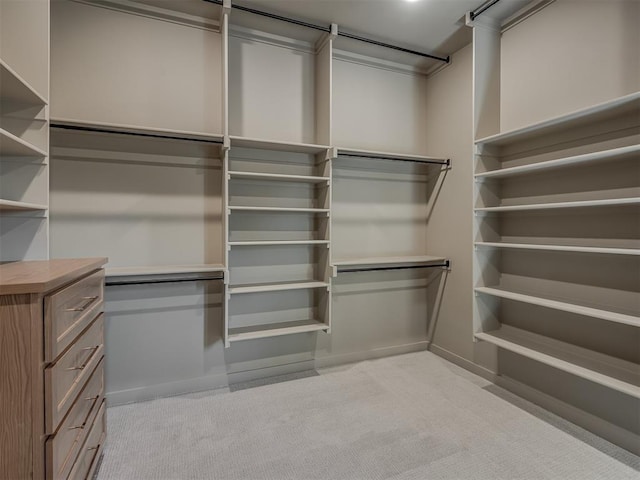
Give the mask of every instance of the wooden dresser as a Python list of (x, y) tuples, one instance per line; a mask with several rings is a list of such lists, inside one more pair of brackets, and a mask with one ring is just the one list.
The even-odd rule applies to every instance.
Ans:
[(0, 480), (39, 479), (91, 479), (99, 460), (106, 436), (105, 419), (103, 360), (104, 354), (103, 313), (105, 258), (13, 262), (0, 265)]

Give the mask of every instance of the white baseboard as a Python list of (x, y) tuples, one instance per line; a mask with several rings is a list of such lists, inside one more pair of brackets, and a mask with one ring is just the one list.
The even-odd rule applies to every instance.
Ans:
[(356, 352), (351, 352), (343, 354), (322, 356), (315, 359), (315, 368), (325, 368), (368, 360), (427, 350), (429, 344), (426, 340), (415, 343), (385, 347)]

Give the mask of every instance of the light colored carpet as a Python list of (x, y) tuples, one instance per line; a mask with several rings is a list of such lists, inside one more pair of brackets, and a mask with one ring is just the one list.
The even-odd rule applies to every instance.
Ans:
[(320, 375), (232, 391), (216, 391), (111, 408), (108, 412), (108, 441), (98, 480), (166, 479), (271, 480), (329, 479), (333, 480), (540, 479), (610, 480), (640, 479), (640, 458), (501, 390), (496, 395), (496, 387), (426, 351), (320, 371)]

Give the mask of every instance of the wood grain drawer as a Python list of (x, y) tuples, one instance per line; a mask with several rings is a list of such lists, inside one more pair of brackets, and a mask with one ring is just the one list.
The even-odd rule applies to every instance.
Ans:
[(103, 321), (102, 312), (89, 327), (53, 365), (45, 369), (45, 428), (47, 434), (53, 434), (57, 429), (61, 421), (74, 403), (78, 394), (84, 387), (93, 371), (103, 356), (104, 348)]
[(47, 461), (47, 478), (56, 480), (67, 478), (81, 447), (84, 443), (104, 398), (104, 382), (103, 367), (104, 361), (101, 360), (74, 404), (55, 435), (47, 441), (46, 449)]
[(95, 471), (103, 448), (106, 435), (106, 415), (105, 404), (103, 401), (101, 406), (85, 442), (68, 478), (71, 480), (82, 480), (91, 479)]
[(45, 362), (51, 362), (70, 345), (73, 341), (87, 326), (103, 308), (104, 302), (104, 270), (100, 270), (50, 295), (46, 296), (44, 302), (45, 316)]

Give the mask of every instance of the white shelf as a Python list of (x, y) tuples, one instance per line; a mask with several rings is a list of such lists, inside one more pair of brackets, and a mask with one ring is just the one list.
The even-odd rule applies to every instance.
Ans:
[(480, 139), (474, 143), (478, 144), (496, 146), (501, 146), (551, 134), (559, 130), (565, 130), (571, 128), (576, 128), (589, 123), (603, 122), (615, 116), (637, 111), (640, 107), (640, 91), (620, 98), (584, 109), (527, 126)]
[(232, 241), (228, 242), (228, 246), (268, 246), (291, 245), (327, 245), (331, 242), (328, 240), (275, 240), (271, 241), (267, 240), (268, 241)]
[(258, 293), (267, 292), (284, 291), (306, 289), (325, 288), (329, 288), (329, 283), (317, 281), (308, 281), (306, 282), (272, 283), (273, 284), (261, 284), (238, 286), (233, 286), (229, 287), (229, 294), (235, 294)]
[(46, 205), (38, 204), (16, 201), (6, 200), (0, 199), (0, 211), (16, 212), (29, 211), (46, 211), (48, 207)]
[(475, 174), (475, 179), (499, 178), (503, 178), (534, 173), (541, 171), (594, 162), (609, 160), (613, 160), (632, 156), (640, 153), (640, 145), (634, 145), (625, 147), (573, 156), (564, 158), (497, 170)]
[(43, 150), (33, 145), (5, 130), (0, 127), (0, 157), (46, 157), (47, 153)]
[(268, 212), (280, 212), (303, 213), (329, 213), (330, 209), (306, 208), (280, 207), (270, 207), (248, 206), (229, 206), (229, 211), (245, 211)]
[(499, 347), (569, 373), (626, 394), (640, 399), (640, 370), (636, 364), (539, 335), (506, 325), (504, 325), (498, 330), (474, 334), (477, 339), (491, 343)]
[(237, 136), (232, 135), (230, 137), (230, 144), (231, 148), (236, 147), (250, 148), (285, 152), (289, 152), (311, 154), (315, 154), (327, 151), (331, 148), (330, 146), (311, 144), (288, 142), (273, 141), (261, 139)]
[(388, 152), (372, 151), (347, 148), (338, 148), (338, 157), (343, 156), (378, 159), (383, 160), (400, 160), (425, 163), (435, 163), (443, 165), (450, 165), (449, 159), (426, 156), (394, 153)]
[(625, 248), (598, 247), (563, 245), (533, 244), (513, 243), (491, 242), (477, 242), (473, 245), (477, 247), (515, 249), (552, 251), (585, 253), (602, 254), (627, 255), (640, 256), (640, 249)]
[(123, 277), (140, 276), (163, 275), (188, 274), (219, 273), (224, 273), (226, 270), (224, 266), (220, 264), (204, 264), (200, 265), (179, 265), (157, 266), (112, 267), (106, 268), (105, 273), (106, 277)]
[(27, 82), (16, 72), (4, 62), (0, 59), (0, 98), (3, 102), (13, 102), (30, 105), (41, 105), (43, 106), (48, 104), (47, 100), (43, 97)]
[(482, 294), (498, 297), (557, 310), (600, 319), (617, 323), (640, 327), (640, 317), (586, 306), (529, 295), (514, 292), (497, 288), (485, 287), (476, 287), (475, 292)]
[(229, 179), (235, 179), (233, 178), (243, 179), (260, 180), (301, 183), (326, 183), (330, 182), (330, 178), (327, 177), (311, 176), (276, 174), (266, 173), (247, 172), (235, 171), (228, 171)]
[(611, 199), (595, 200), (577, 201), (550, 203), (517, 205), (509, 206), (488, 207), (476, 208), (475, 212), (481, 213), (506, 212), (516, 211), (539, 210), (571, 208), (596, 207), (617, 206), (630, 205), (636, 205), (640, 204), (640, 197), (626, 198)]
[(321, 331), (325, 331), (329, 329), (328, 325), (315, 320), (302, 320), (304, 321), (285, 322), (276, 324), (255, 326), (251, 327), (235, 328), (229, 328), (228, 342), (232, 342), (265, 338), (287, 335), (312, 332)]
[(334, 267), (353, 267), (376, 266), (413, 266), (428, 265), (434, 263), (447, 261), (446, 257), (438, 256), (422, 255), (424, 256), (405, 256), (383, 257), (358, 258), (354, 259), (335, 259), (331, 262)]
[(136, 134), (144, 136), (194, 141), (212, 142), (222, 144), (224, 137), (222, 134), (216, 134), (192, 131), (174, 130), (158, 128), (150, 128), (131, 125), (93, 122), (59, 118), (51, 118), (50, 122), (52, 129), (58, 126), (67, 127), (75, 127), (79, 130), (84, 130), (89, 132), (104, 133), (127, 134)]

